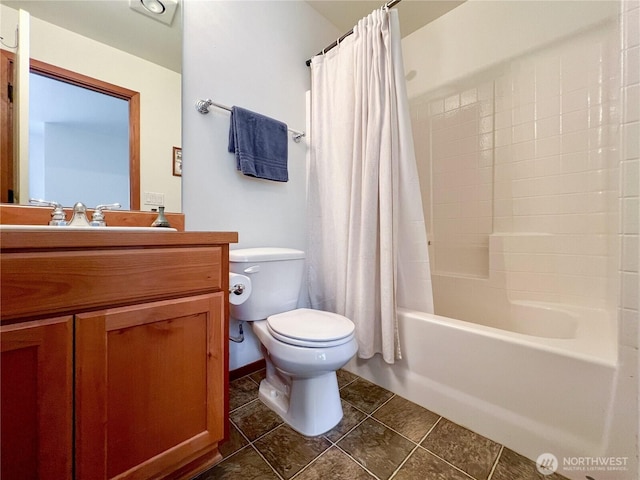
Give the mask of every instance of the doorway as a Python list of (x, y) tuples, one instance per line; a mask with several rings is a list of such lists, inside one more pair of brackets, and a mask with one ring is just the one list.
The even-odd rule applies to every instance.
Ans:
[[(140, 208), (140, 96), (139, 92), (132, 91), (109, 83), (32, 59), (30, 63), (31, 76), (37, 75), (37, 80), (48, 79), (63, 83), (70, 88), (80, 88), (84, 92), (89, 91), (99, 93), (115, 99), (124, 100), (128, 106), (128, 194), (129, 208), (136, 210)], [(12, 53), (3, 50), (0, 71), (2, 85), (7, 85), (6, 89), (2, 87), (2, 114), (0, 118), (0, 130), (2, 134), (2, 152), (0, 156), (1, 170), (0, 184), (1, 190), (0, 202), (13, 203), (16, 178), (13, 154), (13, 101), (12, 97), (13, 69), (14, 57)], [(75, 176), (68, 176), (72, 181), (68, 188), (75, 189), (79, 183), (97, 186), (104, 182), (94, 180), (97, 174), (93, 173), (93, 179), (90, 177), (81, 181)], [(106, 169), (100, 176), (104, 179), (109, 176)], [(105, 200), (100, 203), (108, 203), (113, 201), (102, 196)], [(95, 200), (87, 200), (88, 205), (92, 206)], [(125, 204), (124, 200), (113, 200)], [(82, 158), (76, 160), (82, 163)]]

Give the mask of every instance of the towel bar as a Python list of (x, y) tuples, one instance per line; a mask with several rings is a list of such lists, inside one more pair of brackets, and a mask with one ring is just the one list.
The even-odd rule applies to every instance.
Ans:
[[(210, 98), (205, 100), (198, 100), (195, 106), (197, 111), (202, 114), (209, 114), (209, 107), (212, 106), (231, 112), (231, 108), (227, 106), (213, 102)], [(302, 137), (306, 137), (306, 133), (298, 131), (288, 128), (288, 131), (291, 132), (294, 142), (299, 143)]]

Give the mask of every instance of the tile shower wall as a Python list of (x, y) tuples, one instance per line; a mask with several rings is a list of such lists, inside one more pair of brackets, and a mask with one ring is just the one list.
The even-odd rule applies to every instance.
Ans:
[(621, 290), (620, 301), (620, 342), (623, 347), (638, 348), (638, 313), (639, 308), (638, 271), (639, 248), (638, 241), (640, 215), (639, 210), (640, 172), (640, 0), (622, 1), (621, 23), (623, 28), (622, 42), (623, 46), (623, 71), (621, 95), (624, 101), (622, 110), (621, 135), (620, 202), (621, 220), (618, 228), (622, 250), (621, 260), (619, 265)]
[[(422, 160), (430, 158), (431, 195), (424, 195), (424, 211), (431, 211), (431, 230), (438, 233), (431, 240), (435, 271), (482, 277), (488, 277), (489, 260), (488, 249), (493, 217), (493, 112), (494, 106), (493, 83), (488, 83), (429, 101), (412, 101), (414, 135), (417, 157)], [(423, 166), (429, 166), (428, 160), (418, 162)]]
[[(434, 293), (437, 313), (464, 319), (467, 312), (460, 311), (475, 298), (485, 302), (512, 298), (602, 307), (615, 305), (614, 289), (609, 284), (611, 265), (617, 262), (617, 246), (614, 235), (618, 204), (618, 165), (619, 83), (618, 29), (615, 19), (602, 24), (458, 82), (443, 93), (427, 93), (411, 100), (416, 147), (422, 182), (433, 186), (423, 190), (434, 270)], [(448, 293), (463, 293), (469, 302), (449, 302)]]
[(617, 432), (610, 451), (629, 456), (631, 463), (630, 471), (640, 472), (638, 463), (639, 403), (640, 384), (638, 380), (639, 312), (638, 261), (640, 254), (638, 243), (640, 216), (639, 207), (640, 177), (639, 173), (640, 153), (640, 0), (623, 0), (621, 4), (620, 21), (622, 28), (622, 73), (621, 94), (622, 98), (620, 148), (620, 192), (619, 201), (621, 214), (617, 227), (621, 249), (620, 261), (616, 264), (619, 281), (620, 294), (618, 298), (619, 342), (619, 359), (620, 371), (615, 395), (614, 414), (612, 420), (612, 431)]

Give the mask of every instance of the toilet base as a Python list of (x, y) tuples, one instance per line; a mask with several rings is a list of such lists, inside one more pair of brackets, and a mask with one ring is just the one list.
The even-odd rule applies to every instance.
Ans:
[(262, 402), (279, 415), (292, 428), (303, 435), (312, 437), (320, 435), (330, 430), (338, 424), (342, 418), (343, 412), (339, 394), (336, 372), (329, 372), (321, 375), (309, 378), (294, 378), (288, 377), (284, 380), (281, 375), (269, 375), (260, 383), (259, 397)]

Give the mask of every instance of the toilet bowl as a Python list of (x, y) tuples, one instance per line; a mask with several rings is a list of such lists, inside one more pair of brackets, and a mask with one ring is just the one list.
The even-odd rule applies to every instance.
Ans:
[(286, 316), (287, 320), (300, 321), (299, 325), (317, 324), (320, 330), (327, 318), (328, 313), (305, 309), (299, 309), (269, 317), (266, 321), (253, 322), (253, 331), (260, 340), (267, 363), (267, 376), (260, 384), (259, 399), (277, 413), (293, 428), (304, 435), (313, 436), (324, 433), (338, 424), (343, 415), (339, 394), (336, 371), (347, 363), (357, 352), (357, 343), (354, 337), (353, 323), (344, 317), (338, 315), (332, 320), (343, 320), (351, 324), (351, 332), (336, 340), (331, 334), (324, 338), (319, 334), (315, 336), (302, 336), (294, 330), (296, 336), (288, 337), (285, 328), (281, 328), (279, 332), (274, 332), (271, 325)]
[(266, 377), (260, 384), (259, 397), (262, 402), (281, 416), (284, 421), (295, 430), (307, 436), (315, 436), (326, 432), (338, 424), (343, 415), (335, 371), (345, 365), (357, 352), (354, 324), (344, 316), (333, 313), (303, 308), (291, 308), (296, 305), (305, 253), (299, 250), (275, 248), (256, 248), (230, 251), (230, 271), (249, 276), (252, 283), (252, 293), (242, 305), (230, 305), (231, 317), (251, 322), (253, 332), (259, 340), (266, 364)]

